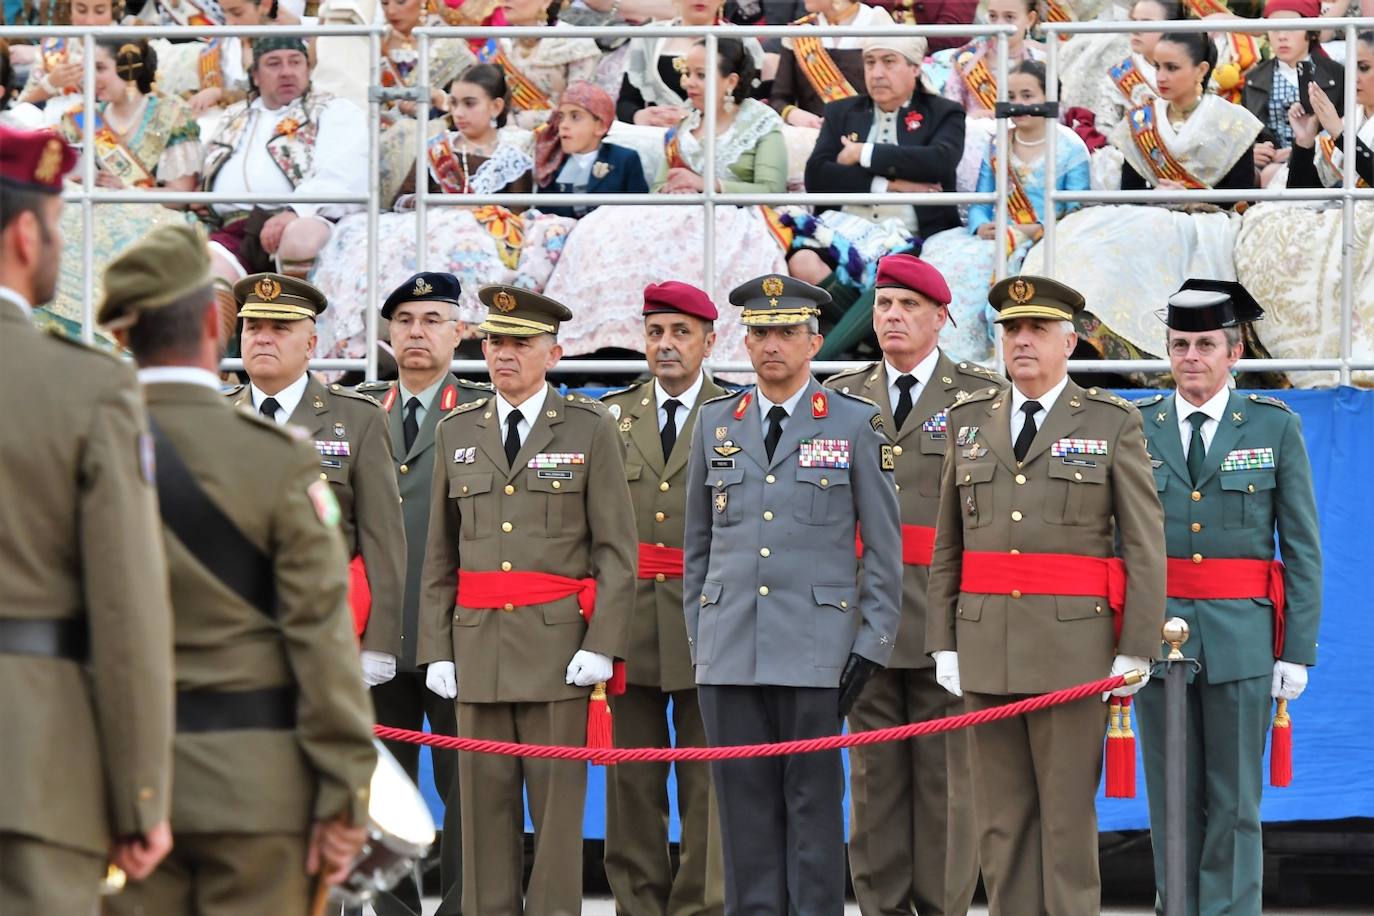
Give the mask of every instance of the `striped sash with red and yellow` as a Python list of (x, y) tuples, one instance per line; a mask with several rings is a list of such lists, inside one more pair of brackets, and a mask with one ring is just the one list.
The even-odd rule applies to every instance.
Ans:
[(514, 108), (521, 111), (545, 111), (554, 109), (553, 103), (524, 73), (517, 68), (499, 44), (493, 42), (484, 49), (483, 62), (493, 64), (500, 67), (504, 73), (509, 84), (511, 101)]
[(1152, 97), (1155, 93), (1136, 66), (1132, 57), (1128, 56), (1119, 64), (1109, 69), (1109, 76), (1122, 94), (1129, 102), (1135, 102), (1134, 91), (1139, 88), (1145, 88)]
[(221, 60), (222, 52), (222, 39), (217, 38), (208, 41), (198, 56), (198, 62), (199, 84), (201, 89), (223, 88), (223, 80)]
[[(1048, 22), (1070, 22), (1076, 20), (1067, 4), (1056, 0), (1047, 0), (1046, 6)], [(1071, 36), (1067, 34), (1060, 33), (1058, 37), (1062, 41), (1068, 40)]]
[(1153, 173), (1159, 179), (1175, 181), (1190, 189), (1204, 189), (1209, 187), (1189, 173), (1167, 148), (1158, 133), (1153, 104), (1149, 104), (1133, 109), (1128, 118), (1129, 128), (1136, 147)]
[[(793, 40), (793, 51), (798, 67), (820, 97), (827, 103), (855, 96), (857, 92), (836, 64), (820, 38), (814, 36), (798, 37)], [(816, 15), (812, 14), (796, 21), (794, 25), (810, 25), (817, 21)]]
[(997, 98), (997, 83), (987, 66), (984, 58), (978, 57), (975, 51), (970, 50), (962, 53), (956, 62), (966, 87), (982, 107), (989, 110), (995, 109)]
[[(1328, 134), (1322, 133), (1317, 139), (1319, 151), (1327, 163), (1336, 174), (1343, 176), (1343, 169), (1334, 161), (1334, 155), (1337, 149), (1336, 141)], [(1369, 184), (1362, 178), (1357, 176), (1356, 181), (1356, 186), (1362, 188), (1368, 188)]]

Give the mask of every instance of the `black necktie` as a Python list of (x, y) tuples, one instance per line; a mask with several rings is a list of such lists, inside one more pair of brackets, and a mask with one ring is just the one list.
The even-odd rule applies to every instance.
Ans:
[(765, 447), (768, 458), (771, 462), (776, 447), (782, 434), (782, 422), (788, 415), (783, 406), (775, 405), (768, 412), (769, 426), (765, 436)]
[(270, 422), (276, 423), (276, 414), (280, 407), (279, 403), (274, 397), (266, 397), (259, 406), (259, 412), (262, 417)]
[(1031, 446), (1037, 432), (1034, 415), (1042, 409), (1038, 401), (1031, 400), (1025, 402), (1021, 409), (1025, 416), (1023, 427), (1014, 444), (1014, 458), (1019, 462), (1023, 461)]
[(1189, 415), (1188, 419), (1192, 426), (1192, 432), (1187, 459), (1187, 465), (1192, 482), (1196, 486), (1200, 480), (1206, 455), (1206, 449), (1202, 433), (1202, 428), (1207, 419), (1207, 415), (1201, 411), (1196, 411)]
[(677, 409), (683, 406), (679, 400), (670, 398), (664, 402), (663, 407), (667, 414), (667, 418), (660, 432), (660, 436), (663, 454), (665, 461), (669, 458), (677, 437), (677, 427), (675, 416)]
[(504, 447), (509, 466), (513, 468), (521, 446), (517, 425), (524, 419), (521, 412), (516, 408), (507, 416), (507, 433), (505, 438)]
[(405, 415), (403, 419), (403, 437), (405, 450), (408, 454), (418, 436), (419, 428), (417, 416), (420, 403), (417, 397), (411, 397), (407, 402), (405, 408)]
[(912, 390), (918, 381), (912, 375), (902, 375), (897, 378), (896, 385), (901, 390), (894, 411), (895, 430), (900, 431), (913, 406)]

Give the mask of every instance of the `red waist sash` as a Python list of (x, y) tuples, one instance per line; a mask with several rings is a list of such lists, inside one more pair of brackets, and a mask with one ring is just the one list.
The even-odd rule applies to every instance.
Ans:
[(1228, 558), (1211, 558), (1195, 562), (1191, 559), (1169, 557), (1167, 561), (1167, 578), (1166, 593), (1168, 597), (1193, 600), (1270, 599), (1274, 610), (1274, 657), (1281, 658), (1285, 639), (1285, 595), (1282, 562), (1275, 560)]
[(656, 545), (640, 542), (638, 546), (638, 579), (653, 579), (660, 575), (669, 578), (682, 578), (684, 573), (684, 554), (682, 549)]
[(355, 636), (360, 637), (365, 632), (370, 615), (371, 605), (371, 593), (363, 558), (360, 554), (353, 557), (349, 565), (349, 585), (348, 596), (351, 609)]
[(1119, 638), (1126, 591), (1127, 579), (1124, 562), (1118, 558), (1103, 558), (1063, 554), (1029, 553), (1018, 554), (970, 551), (963, 553), (961, 590), (968, 593), (1016, 596), (1035, 595), (1105, 597), (1113, 613), (1117, 637)]
[[(902, 560), (905, 565), (918, 566), (929, 566), (932, 561), (936, 532), (935, 527), (902, 524)], [(856, 556), (862, 558), (864, 549), (860, 532), (856, 532)]]

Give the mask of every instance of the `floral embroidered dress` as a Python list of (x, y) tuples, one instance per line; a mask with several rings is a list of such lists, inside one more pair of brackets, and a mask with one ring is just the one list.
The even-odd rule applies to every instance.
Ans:
[[(961, 104), (970, 115), (965, 122), (964, 148), (957, 171), (956, 190), (971, 190), (976, 183), (978, 172), (996, 133), (997, 120), (977, 115), (993, 112), (997, 96), (995, 43), (985, 37), (943, 54), (950, 54), (950, 73), (941, 94)], [(1009, 65), (1024, 60), (1044, 61), (1045, 52), (1039, 44), (1025, 39), (1019, 53), (1009, 53)]]
[[(106, 119), (107, 102), (96, 105), (94, 129), (95, 153), (102, 167), (122, 179), (127, 186), (149, 188), (198, 173), (203, 159), (199, 128), (189, 107), (179, 99), (154, 91), (144, 97), (141, 108), (125, 133), (118, 133)], [(78, 103), (64, 114), (59, 125), (60, 131), (71, 144), (81, 144), (84, 140), (84, 111)]]
[[(786, 271), (775, 219), (761, 207), (715, 206), (715, 282), (707, 287), (702, 259), (703, 208), (696, 206), (601, 206), (578, 222), (545, 289), (546, 294), (568, 305), (575, 317), (560, 327), (560, 341), (569, 355), (587, 354), (608, 346), (642, 352), (642, 289), (649, 284), (675, 278), (706, 289), (716, 302), (725, 302), (733, 286), (765, 273)], [(728, 130), (716, 138), (716, 164), (725, 193), (780, 193), (786, 188), (787, 156), (777, 113), (763, 103), (750, 99), (742, 104)], [(702, 174), (706, 149), (693, 133), (702, 116), (695, 110), (666, 143), (665, 162), (652, 186), (656, 192), (663, 187), (670, 164)], [(719, 359), (748, 361), (736, 310), (725, 310), (716, 325), (718, 337), (715, 354)], [(613, 265), (615, 282), (607, 283), (608, 264)]]
[(603, 54), (593, 39), (559, 37), (544, 39), (491, 39), (479, 50), (478, 56), (481, 61), (499, 66), (504, 70), (511, 95), (511, 108), (515, 125), (531, 130), (544, 122), (557, 107), (559, 96), (569, 83), (581, 80), (597, 82), (597, 66)]

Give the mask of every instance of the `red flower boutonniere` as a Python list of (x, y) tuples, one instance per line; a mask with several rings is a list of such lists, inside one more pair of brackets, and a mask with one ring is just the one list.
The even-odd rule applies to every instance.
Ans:
[(286, 118), (277, 125), (274, 134), (278, 136), (284, 136), (290, 139), (294, 138), (301, 126), (297, 120), (293, 118)]
[(923, 119), (923, 115), (915, 111), (911, 111), (905, 116), (904, 125), (907, 131), (914, 131), (921, 126)]

